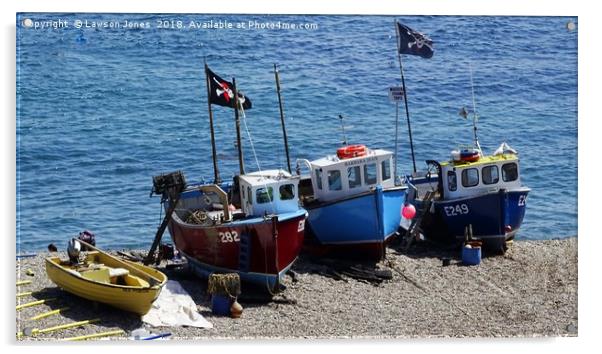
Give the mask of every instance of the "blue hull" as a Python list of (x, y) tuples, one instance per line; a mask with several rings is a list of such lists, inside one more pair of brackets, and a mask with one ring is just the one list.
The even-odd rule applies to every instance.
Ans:
[(320, 204), (305, 206), (309, 213), (308, 222), (311, 231), (320, 244), (337, 246), (371, 244), (382, 244), (398, 230), (400, 219), (400, 211), (405, 199), (405, 187), (395, 187), (384, 190), (379, 186), (373, 191), (358, 196)]
[[(283, 278), (286, 273), (291, 267), (293, 263), (292, 261), (290, 265), (277, 274), (279, 275), (237, 271), (244, 286), (245, 283), (252, 284), (259, 288), (264, 288), (269, 293), (275, 293), (279, 291), (280, 284), (282, 284)], [(193, 257), (183, 254), (188, 262), (188, 266), (193, 273), (199, 277), (207, 280), (212, 273), (232, 273), (234, 270), (214, 266), (201, 262)]]
[(486, 247), (499, 249), (504, 246), (505, 242), (514, 238), (522, 223), (525, 213), (527, 196), (530, 190), (526, 188), (515, 190), (502, 190), (477, 196), (443, 201), (434, 201), (434, 214), (426, 213), (423, 230), (427, 237), (432, 238), (446, 239), (450, 241), (463, 240), (466, 226), (472, 225), (473, 238), (481, 239)]

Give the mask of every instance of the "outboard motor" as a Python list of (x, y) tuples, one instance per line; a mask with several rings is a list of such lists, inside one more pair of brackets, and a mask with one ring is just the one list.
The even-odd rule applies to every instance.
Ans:
[(68, 246), (67, 251), (71, 264), (78, 264), (79, 262), (79, 257), (81, 250), (81, 243), (75, 239), (71, 239), (68, 243)]
[[(78, 239), (83, 241), (93, 246), (95, 246), (96, 245), (95, 240), (95, 234), (88, 230), (84, 230), (84, 231), (79, 233), (79, 235)], [(90, 251), (93, 249), (88, 249), (88, 247), (87, 246), (83, 246), (83, 250), (86, 251)]]

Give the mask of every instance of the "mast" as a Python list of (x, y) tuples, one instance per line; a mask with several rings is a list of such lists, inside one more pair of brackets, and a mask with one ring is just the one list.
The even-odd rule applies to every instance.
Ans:
[(399, 46), (400, 44), (399, 31), (396, 19), (394, 22), (396, 30), (397, 42), (398, 51), (397, 51), (400, 69), (401, 78), (402, 82), (403, 92), (404, 101), (406, 114), (408, 129), (409, 139), (413, 165), (413, 171), (415, 172), (417, 171), (416, 167), (415, 156), (414, 152), (412, 134), (410, 120), (408, 105), (407, 100), (407, 93), (404, 76), (401, 55)]
[(340, 113), (339, 116), (338, 116), (340, 120), (341, 124), (342, 131), (343, 135), (343, 143), (344, 145), (348, 145), (348, 143), (345, 132), (343, 120), (343, 117)]
[(394, 164), (394, 175), (396, 179), (398, 175), (398, 137), (399, 117), (399, 101), (395, 101), (396, 108), (396, 112), (395, 133), (395, 143)]
[(232, 82), (234, 99), (235, 119), (237, 139), (237, 145), (239, 164), (240, 175), (245, 174), (244, 164), (244, 160), (241, 141), (240, 125), (239, 112), (239, 106), (238, 93), (236, 87), (236, 83), (235, 78), (232, 78)]
[(279, 104), (280, 115), (281, 123), (283, 134), (284, 144), (286, 155), (287, 161), (287, 165), (289, 173), (292, 173), (290, 160), (289, 149), (284, 117), (283, 106), (281, 95), (281, 91), (279, 79), (279, 74), (278, 69), (276, 64), (274, 64), (274, 70), (276, 85)]
[(472, 98), (473, 108), (473, 126), (474, 140), (475, 146), (479, 151), (479, 155), (483, 156), (481, 148), (479, 142), (477, 134), (477, 120), (478, 118), (476, 108), (476, 102), (474, 88), (473, 75), (471, 63), (469, 61), (469, 67), (471, 83)]
[(216, 151), (215, 136), (214, 132), (213, 119), (212, 109), (211, 102), (211, 97), (209, 77), (207, 74), (208, 67), (205, 61), (204, 67), (205, 66), (207, 93), (208, 111), (209, 115), (210, 131), (212, 151), (212, 156), (214, 172), (214, 184), (219, 184), (222, 182), (219, 173)]

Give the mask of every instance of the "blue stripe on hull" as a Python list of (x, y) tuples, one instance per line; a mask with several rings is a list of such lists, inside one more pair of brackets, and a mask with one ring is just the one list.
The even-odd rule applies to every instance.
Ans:
[(196, 275), (202, 278), (208, 278), (213, 273), (238, 273), (242, 282), (246, 282), (260, 286), (264, 286), (269, 287), (269, 290), (273, 291), (277, 291), (277, 285), (281, 283), (285, 274), (291, 267), (294, 262), (293, 262), (281, 271), (278, 275), (274, 274), (255, 273), (251, 272), (245, 272), (238, 270), (228, 269), (214, 266), (201, 262), (194, 258), (185, 254), (184, 254), (190, 268)]
[(400, 211), (405, 199), (405, 189), (398, 188), (378, 191), (378, 189), (371, 193), (362, 196), (308, 208), (308, 222), (317, 240), (322, 244), (331, 244), (338, 245), (383, 242), (398, 229), (400, 220)]

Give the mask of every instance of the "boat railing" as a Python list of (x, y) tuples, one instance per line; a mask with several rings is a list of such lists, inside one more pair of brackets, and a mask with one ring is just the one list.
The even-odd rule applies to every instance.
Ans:
[(310, 172), (310, 177), (311, 175), (311, 170), (312, 168), (311, 163), (309, 160), (305, 159), (297, 159), (296, 162), (296, 171), (297, 175), (301, 176), (301, 164), (305, 165), (309, 170)]

